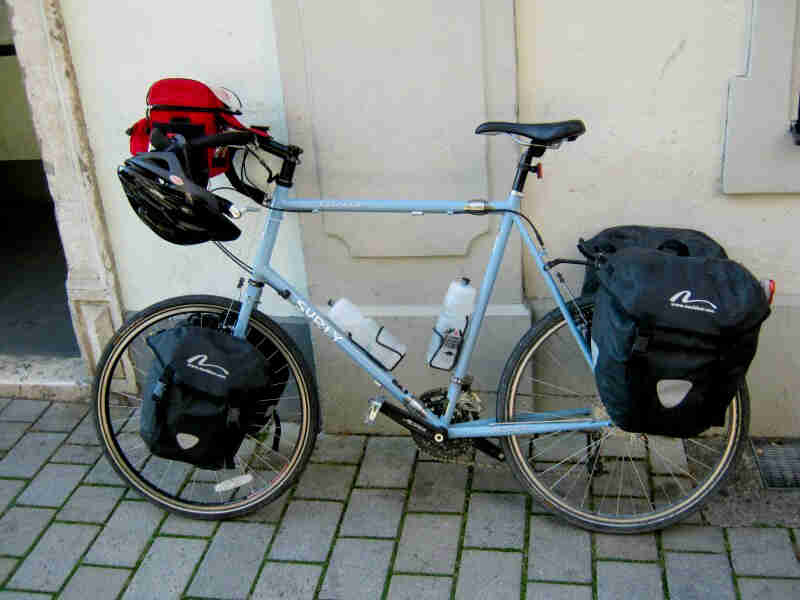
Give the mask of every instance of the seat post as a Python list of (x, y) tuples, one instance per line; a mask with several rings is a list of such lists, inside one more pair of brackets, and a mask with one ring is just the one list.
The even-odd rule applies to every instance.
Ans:
[(531, 170), (531, 163), (534, 158), (542, 157), (546, 149), (544, 146), (538, 146), (530, 145), (521, 156), (518, 165), (513, 186), (513, 190), (522, 194), (528, 174)]

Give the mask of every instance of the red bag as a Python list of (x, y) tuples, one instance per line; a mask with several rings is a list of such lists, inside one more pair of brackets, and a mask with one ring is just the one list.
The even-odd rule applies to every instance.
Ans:
[[(216, 134), (229, 129), (247, 130), (263, 136), (269, 136), (266, 132), (248, 127), (234, 117), (242, 112), (231, 107), (240, 103), (234, 93), (222, 88), (213, 89), (200, 81), (183, 78), (166, 78), (153, 83), (146, 94), (147, 113), (145, 118), (138, 121), (129, 129), (131, 155), (148, 151), (152, 128), (158, 128), (168, 135), (181, 134), (188, 140), (198, 137)], [(226, 148), (211, 148), (191, 153), (189, 169), (193, 180), (204, 187), (209, 179), (226, 171), (230, 163), (230, 158)]]

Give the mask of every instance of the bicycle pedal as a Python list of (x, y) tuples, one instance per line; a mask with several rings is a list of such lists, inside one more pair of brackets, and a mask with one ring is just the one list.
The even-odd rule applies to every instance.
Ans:
[(377, 396), (369, 399), (368, 404), (368, 408), (364, 420), (364, 424), (373, 424), (379, 412), (381, 407), (385, 400), (385, 397), (381, 396)]

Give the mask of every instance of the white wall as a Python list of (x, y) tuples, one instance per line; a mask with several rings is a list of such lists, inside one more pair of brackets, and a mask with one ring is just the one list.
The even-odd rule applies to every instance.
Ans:
[[(79, 86), (125, 309), (135, 311), (166, 297), (191, 293), (236, 294), (235, 284), (241, 274), (212, 244), (184, 247), (164, 243), (133, 214), (117, 179), (116, 168), (129, 154), (126, 129), (145, 114), (145, 93), (153, 81), (170, 76), (190, 77), (235, 90), (244, 102), (244, 119), (251, 124), (269, 124), (278, 140), (286, 140), (285, 113), (276, 51), (271, 1), (241, 0), (233, 6), (209, 0), (174, 0), (156, 5), (134, 1), (62, 0), (62, 9)], [(296, 215), (286, 215), (272, 265), (302, 290), (307, 286)], [(240, 256), (249, 259), (253, 252), (266, 213), (249, 213), (236, 224), (244, 230), (241, 238), (229, 246)], [(265, 293), (261, 308), (266, 313), (282, 315), (294, 313), (273, 294)], [(242, 206), (257, 206), (247, 200), (239, 199)], [(224, 192), (231, 201), (238, 195)], [(221, 176), (218, 186), (228, 182)]]
[[(778, 280), (777, 308), (763, 330), (758, 354), (748, 376), (753, 397), (753, 430), (761, 435), (798, 435), (800, 423), (800, 359), (794, 349), (800, 330), (800, 245), (796, 242), (800, 210), (800, 196), (787, 194), (727, 195), (722, 192), (721, 175), (729, 81), (746, 70), (752, 0), (673, 0), (665, 3), (622, 0), (611, 4), (576, 0), (517, 0), (519, 57), (520, 121), (528, 122), (583, 118), (588, 132), (574, 143), (544, 155), (545, 181), (529, 184), (525, 209), (540, 227), (553, 256), (576, 256), (575, 241), (615, 224), (667, 225), (704, 230), (721, 242), (733, 259), (741, 262), (758, 276)], [(525, 285), (529, 296), (540, 297), (546, 292), (533, 264), (526, 263)], [(770, 11), (770, 1), (760, 0), (758, 10)], [(573, 281), (579, 279), (580, 269), (570, 269)], [(800, 166), (800, 147), (796, 147), (798, 170)]]

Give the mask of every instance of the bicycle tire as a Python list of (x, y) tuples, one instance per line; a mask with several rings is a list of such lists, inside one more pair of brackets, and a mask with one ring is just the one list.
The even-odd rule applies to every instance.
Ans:
[(92, 405), (96, 430), (106, 458), (122, 480), (147, 499), (171, 512), (192, 518), (212, 520), (241, 516), (257, 510), (280, 496), (295, 482), (308, 462), (315, 443), (319, 424), (319, 404), (313, 375), (293, 340), (272, 319), (257, 311), (252, 312), (246, 336), (271, 361), (279, 352), (290, 371), (270, 418), (255, 435), (248, 435), (237, 452), (235, 469), (208, 471), (184, 463), (154, 456), (141, 439), (138, 428), (138, 415), (149, 364), (154, 355), (145, 342), (146, 336), (170, 326), (179, 326), (190, 318), (202, 325), (231, 330), (241, 306), (239, 302), (217, 296), (183, 296), (162, 301), (139, 312), (116, 333), (107, 345), (99, 362), (92, 392)]
[[(611, 426), (596, 433), (575, 430), (530, 436), (513, 436), (502, 438), (502, 444), (516, 478), (540, 504), (568, 522), (590, 531), (632, 534), (658, 530), (684, 519), (699, 509), (710, 496), (722, 488), (739, 460), (749, 428), (749, 394), (744, 380), (727, 410), (724, 428), (712, 428), (695, 438), (682, 439), (628, 433)], [(559, 310), (554, 310), (537, 322), (520, 340), (506, 363), (498, 389), (498, 414), (506, 421), (514, 421), (517, 414), (556, 408), (556, 402), (563, 408), (587, 406), (590, 401), (595, 417), (604, 413), (594, 381), (594, 376)], [(592, 300), (580, 299), (567, 305), (578, 324), (590, 329), (593, 310)]]

